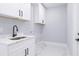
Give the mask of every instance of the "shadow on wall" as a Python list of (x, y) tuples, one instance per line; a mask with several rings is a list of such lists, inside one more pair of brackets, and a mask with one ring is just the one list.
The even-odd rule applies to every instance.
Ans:
[[(0, 18), (0, 33), (1, 35), (6, 34), (4, 35), (12, 34), (12, 29), (14, 24), (15, 26), (15, 23), (18, 27), (19, 31), (19, 33), (23, 33), (22, 32), (25, 34), (29, 34), (31, 29), (31, 27), (30, 29), (31, 25), (29, 21), (28, 23), (26, 20), (26, 22), (18, 20), (10, 19)], [(29, 26), (28, 27), (28, 25), (29, 25)]]

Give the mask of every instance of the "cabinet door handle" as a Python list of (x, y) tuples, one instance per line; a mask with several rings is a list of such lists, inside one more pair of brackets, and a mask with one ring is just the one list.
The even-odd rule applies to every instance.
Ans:
[(78, 38), (75, 40), (79, 42), (79, 38)]
[(23, 14), (23, 11), (21, 9), (20, 11), (20, 15), (22, 18)]
[(20, 15), (21, 10), (19, 8), (19, 17)]
[(42, 23), (44, 23), (44, 20), (42, 20)]
[(23, 12), (20, 8), (19, 11), (19, 16), (23, 17), (21, 16), (23, 16)]
[(27, 48), (27, 55), (29, 55), (29, 48)]
[(27, 52), (26, 54), (27, 50), (25, 48), (25, 56), (27, 56)]
[(21, 9), (21, 16), (23, 16), (23, 11)]
[(29, 55), (29, 48), (28, 48), (26, 49), (25, 50), (25, 56)]

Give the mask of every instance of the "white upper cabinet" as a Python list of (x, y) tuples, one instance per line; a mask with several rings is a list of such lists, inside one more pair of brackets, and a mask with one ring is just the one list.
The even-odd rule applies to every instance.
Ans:
[(23, 15), (21, 16), (25, 19), (30, 20), (31, 18), (31, 4), (29, 3), (23, 3), (25, 4), (21, 4), (20, 7), (20, 11), (22, 11)]
[(16, 4), (7, 4), (9, 3), (5, 4), (7, 3), (2, 4), (4, 3), (0, 4), (0, 14), (11, 16), (13, 16), (17, 17), (18, 15), (18, 6), (20, 5)]
[(45, 23), (45, 9), (43, 5), (41, 4), (39, 4), (39, 22), (41, 23)]
[(30, 16), (31, 11), (31, 7), (30, 3), (3, 3), (1, 4), (0, 5), (0, 15), (4, 15), (9, 16), (16, 18), (20, 18), (18, 19), (22, 18), (20, 19), (30, 20), (30, 18), (31, 14)]
[(45, 7), (40, 3), (36, 4), (33, 4), (33, 16), (34, 14), (33, 19), (36, 24), (37, 23), (41, 24), (45, 24)]
[(35, 39), (31, 37), (31, 38), (22, 39), (22, 41), (15, 41), (14, 43), (10, 43), (13, 42), (9, 40), (10, 44), (5, 44), (5, 40), (4, 43), (1, 43), (0, 41), (0, 56), (35, 56)]

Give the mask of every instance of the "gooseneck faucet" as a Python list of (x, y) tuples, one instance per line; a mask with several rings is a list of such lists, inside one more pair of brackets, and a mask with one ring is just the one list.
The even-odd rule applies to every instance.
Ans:
[(14, 25), (13, 28), (13, 36), (12, 34), (13, 37), (17, 36), (17, 32), (15, 32), (19, 30), (18, 29), (17, 25)]

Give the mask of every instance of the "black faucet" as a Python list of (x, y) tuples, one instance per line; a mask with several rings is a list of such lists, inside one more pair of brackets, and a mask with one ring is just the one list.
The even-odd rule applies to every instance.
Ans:
[[(17, 32), (16, 31), (18, 31), (18, 28), (17, 25), (15, 25), (13, 26), (13, 35), (12, 36), (14, 37), (17, 36)], [(16, 33), (15, 32), (16, 32)]]

